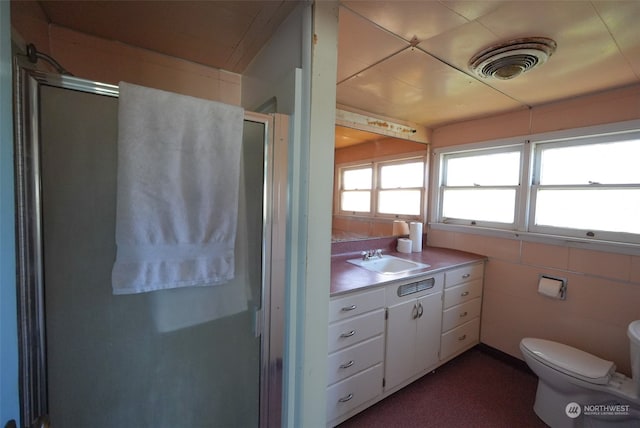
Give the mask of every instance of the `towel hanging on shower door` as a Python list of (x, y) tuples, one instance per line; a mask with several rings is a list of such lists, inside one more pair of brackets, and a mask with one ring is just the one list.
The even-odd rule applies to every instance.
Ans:
[(238, 206), (238, 190), (244, 110), (239, 107), (120, 82), (119, 108), (116, 234), (117, 254), (112, 273), (113, 294), (127, 294), (189, 286), (205, 286), (225, 283), (234, 277), (234, 251)]

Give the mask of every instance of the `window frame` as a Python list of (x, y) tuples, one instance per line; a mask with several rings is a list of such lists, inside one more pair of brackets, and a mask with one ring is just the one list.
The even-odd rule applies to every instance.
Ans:
[[(419, 151), (421, 152), (405, 153), (398, 156), (391, 156), (339, 164), (336, 164), (335, 168), (334, 215), (356, 218), (381, 219), (397, 220), (395, 219), (414, 220), (424, 222), (426, 218), (428, 198), (429, 157), (427, 152)], [(411, 162), (422, 161), (424, 165), (422, 187), (400, 188), (409, 190), (416, 189), (420, 190), (420, 212), (418, 215), (388, 214), (378, 212), (378, 206), (379, 194), (381, 190), (391, 190), (381, 188), (380, 181), (381, 167), (391, 165), (399, 165)], [(372, 183), (370, 204), (371, 203), (369, 212), (358, 212), (342, 210), (341, 203), (344, 190), (342, 185), (343, 179), (343, 171), (361, 168), (369, 165), (372, 169)]]
[[(488, 145), (481, 145), (473, 147), (467, 147), (462, 150), (449, 150), (438, 152), (437, 156), (439, 157), (437, 164), (439, 168), (437, 206), (436, 217), (439, 223), (446, 224), (509, 230), (519, 230), (522, 216), (520, 207), (523, 193), (523, 164), (527, 158), (524, 141), (518, 142), (512, 140), (505, 144), (501, 144), (496, 146)], [(443, 185), (447, 175), (448, 160), (476, 156), (510, 153), (511, 152), (520, 152), (518, 185), (485, 185), (463, 186), (451, 186)], [(474, 189), (483, 190), (493, 190), (512, 189), (515, 191), (514, 206), (514, 221), (511, 223), (473, 219), (465, 219), (444, 217), (443, 212), (444, 208), (443, 204), (445, 190), (453, 189), (470, 190)]]
[[(335, 168), (338, 172), (337, 182), (338, 186), (336, 206), (341, 215), (350, 215), (354, 216), (365, 215), (371, 212), (374, 202), (374, 194), (375, 170), (374, 166), (370, 161), (365, 163), (358, 163), (346, 165), (341, 169)], [(342, 211), (342, 197), (344, 192), (364, 191), (364, 190), (368, 191), (370, 195), (369, 201), (370, 203), (368, 212), (358, 211)], [(367, 168), (371, 169), (371, 180), (370, 187), (367, 189), (353, 189), (345, 190), (343, 185), (344, 177), (343, 173), (346, 171), (350, 171), (363, 169)]]
[(572, 138), (550, 139), (536, 140), (532, 145), (533, 162), (531, 171), (530, 200), (528, 217), (532, 220), (528, 226), (528, 232), (549, 235), (557, 235), (575, 238), (582, 238), (597, 241), (619, 242), (623, 243), (640, 244), (640, 235), (627, 232), (619, 232), (595, 229), (570, 228), (546, 225), (537, 225), (535, 219), (538, 196), (538, 191), (547, 189), (554, 190), (582, 190), (605, 189), (611, 190), (622, 189), (640, 189), (640, 182), (634, 183), (602, 184), (598, 183), (586, 184), (540, 184), (542, 163), (542, 151), (546, 148), (556, 148), (582, 146), (617, 142), (622, 140), (635, 139), (640, 140), (640, 129), (594, 135), (578, 136)]
[[(536, 148), (547, 144), (570, 145), (580, 145), (587, 141), (595, 143), (610, 142), (640, 136), (640, 120), (631, 120), (622, 122), (543, 133), (439, 148), (434, 151), (434, 167), (430, 186), (431, 196), (431, 204), (429, 227), (435, 230), (455, 231), (559, 245), (566, 245), (598, 250), (602, 249), (630, 254), (640, 254), (640, 234), (617, 232), (596, 231), (595, 236), (587, 236), (583, 231), (567, 228), (535, 225), (535, 209), (537, 190), (540, 189), (539, 181), (540, 161)], [(443, 156), (448, 154), (484, 150), (520, 145), (523, 147), (521, 162), (521, 196), (517, 203), (515, 225), (505, 228), (504, 224), (478, 223), (472, 226), (469, 222), (445, 220), (441, 217), (442, 210)], [(599, 186), (607, 188), (613, 185), (605, 184)], [(616, 186), (624, 189), (625, 184)]]

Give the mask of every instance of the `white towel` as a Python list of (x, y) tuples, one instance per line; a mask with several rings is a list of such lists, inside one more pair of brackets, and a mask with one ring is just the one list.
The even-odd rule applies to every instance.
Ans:
[(200, 286), (222, 284), (234, 278), (234, 248), (237, 220), (240, 159), (244, 111), (238, 107), (120, 82), (119, 113), (116, 233), (117, 255), (112, 274), (113, 294), (127, 294), (189, 286)]

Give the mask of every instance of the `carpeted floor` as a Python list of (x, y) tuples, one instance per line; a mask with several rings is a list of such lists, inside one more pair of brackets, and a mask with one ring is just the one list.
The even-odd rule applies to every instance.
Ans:
[(460, 428), (542, 428), (547, 426), (535, 414), (533, 410), (537, 380), (533, 374), (506, 362), (478, 348), (473, 348), (429, 374), (343, 423), (339, 428), (356, 428), (360, 427), (373, 428), (421, 428), (425, 427)]

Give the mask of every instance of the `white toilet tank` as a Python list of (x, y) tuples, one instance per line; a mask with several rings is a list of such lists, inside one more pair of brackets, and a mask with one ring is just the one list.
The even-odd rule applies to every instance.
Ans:
[(640, 396), (640, 320), (637, 320), (630, 323), (628, 329), (628, 336), (630, 340), (630, 362), (632, 373), (632, 377), (634, 384), (634, 391), (637, 396)]

